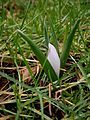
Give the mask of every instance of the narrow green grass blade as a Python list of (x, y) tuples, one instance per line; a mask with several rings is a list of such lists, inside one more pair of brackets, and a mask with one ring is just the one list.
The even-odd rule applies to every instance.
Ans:
[[(40, 100), (41, 112), (41, 119), (44, 120), (44, 113), (43, 100), (42, 95), (38, 89), (38, 95)], [(40, 93), (40, 94), (39, 95), (39, 93)]]
[(45, 37), (45, 41), (48, 48), (49, 41), (49, 38), (48, 33), (46, 21), (44, 21), (44, 25)]
[[(51, 75), (52, 81), (54, 81), (57, 80), (58, 78), (50, 63), (49, 62), (44, 55), (40, 49), (39, 48), (30, 38), (26, 36), (22, 31), (18, 30), (18, 32), (24, 40), (28, 42), (29, 45), (33, 51), (37, 58), (38, 59), (41, 65), (41, 64), (46, 74), (46, 73), (49, 79), (49, 75)], [(50, 74), (49, 74), (50, 73)]]
[(69, 54), (72, 43), (75, 32), (78, 27), (80, 20), (77, 20), (69, 35), (67, 39), (65, 40), (64, 41), (62, 51), (61, 58), (60, 56), (61, 63), (61, 67), (62, 69), (65, 65)]
[[(29, 106), (30, 107), (26, 107), (26, 105), (24, 108), (28, 109), (39, 115), (42, 115), (42, 113), (38, 110)], [(43, 113), (43, 117), (46, 119), (44, 120), (53, 120), (51, 118), (44, 114)]]
[(20, 27), (21, 30), (23, 26), (26, 19), (27, 15), (30, 5), (30, 2), (32, 1), (29, 0), (28, 4), (25, 15), (23, 19), (22, 23)]
[(51, 18), (50, 20), (50, 25), (52, 33), (52, 38), (53, 36), (52, 42), (55, 47), (57, 51), (59, 56), (61, 56), (59, 54), (59, 50), (58, 43), (56, 35), (53, 24)]

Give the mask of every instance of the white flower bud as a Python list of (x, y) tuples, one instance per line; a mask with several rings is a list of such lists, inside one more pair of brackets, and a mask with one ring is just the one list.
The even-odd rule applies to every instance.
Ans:
[(51, 44), (49, 43), (48, 55), (47, 58), (54, 70), (58, 77), (59, 77), (60, 65), (60, 59), (57, 52), (55, 47)]

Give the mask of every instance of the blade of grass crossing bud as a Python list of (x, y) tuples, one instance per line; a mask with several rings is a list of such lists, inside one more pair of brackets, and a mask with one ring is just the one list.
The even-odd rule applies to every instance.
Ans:
[(60, 59), (61, 61), (61, 67), (62, 69), (65, 65), (69, 54), (72, 43), (73, 39), (75, 33), (77, 28), (78, 28), (80, 20), (77, 20), (69, 35), (67, 39), (65, 40), (64, 41), (61, 55)]
[[(47, 59), (39, 48), (30, 38), (25, 35), (22, 31), (18, 30), (18, 32), (25, 41), (27, 41), (27, 42), (33, 51), (39, 61), (43, 68), (49, 79), (49, 75), (51, 75), (52, 81), (58, 80), (58, 77), (55, 72), (53, 68)], [(47, 72), (50, 71), (50, 74)]]

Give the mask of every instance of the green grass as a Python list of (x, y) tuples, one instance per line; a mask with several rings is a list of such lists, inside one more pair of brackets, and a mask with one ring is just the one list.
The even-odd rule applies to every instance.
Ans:
[[(75, 0), (59, 0), (61, 1), (55, 0), (38, 0), (31, 2), (31, 0), (24, 1), (15, 1), (15, 3), (11, 0), (1, 0), (0, 3), (0, 118), (3, 119), (7, 117), (10, 119), (23, 120), (38, 119), (45, 120), (43, 119), (50, 120), (61, 120), (59, 119), (66, 120), (90, 120), (90, 40), (89, 42), (90, 36), (90, 5), (89, 1), (79, 0), (73, 1)], [(53, 43), (57, 50), (59, 54), (61, 61), (60, 75), (59, 80), (48, 62), (45, 64), (47, 54), (47, 50), (48, 42)], [(24, 81), (20, 72), (21, 69), (27, 70), (29, 75), (27, 75), (31, 77), (29, 80)], [(52, 83), (51, 94), (52, 92), (52, 97), (49, 97), (49, 92), (50, 92), (48, 87), (49, 83)], [(50, 116), (48, 105), (51, 105), (52, 116)], [(55, 94), (60, 90), (58, 95), (59, 99), (55, 99)], [(39, 67), (39, 72), (32, 72), (32, 69), (38, 69)], [(78, 24), (77, 20), (80, 20), (80, 23)], [(23, 77), (26, 78), (27, 76)]]

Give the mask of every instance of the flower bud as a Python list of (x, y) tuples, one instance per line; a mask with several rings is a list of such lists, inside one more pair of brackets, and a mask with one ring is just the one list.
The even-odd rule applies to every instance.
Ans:
[(60, 65), (60, 59), (57, 52), (55, 47), (51, 44), (49, 42), (49, 46), (47, 58), (54, 70), (57, 76), (59, 77)]

